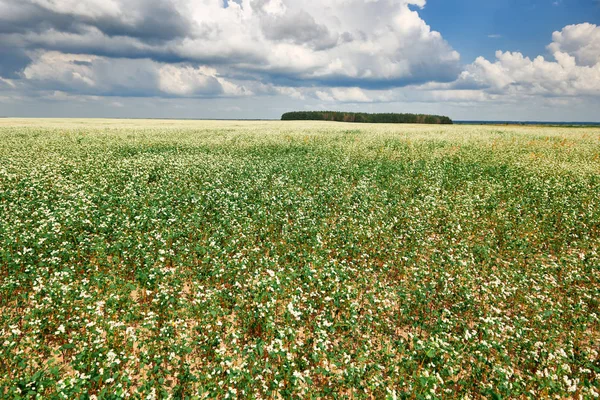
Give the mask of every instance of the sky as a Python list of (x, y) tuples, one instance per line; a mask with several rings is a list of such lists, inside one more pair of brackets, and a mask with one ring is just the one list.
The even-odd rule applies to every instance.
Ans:
[(431, 113), (447, 115), (456, 120), (566, 121), (600, 121), (600, 0), (184, 0), (0, 0), (0, 117), (69, 117), (262, 119), (279, 118), (283, 112), (298, 110), (322, 110)]

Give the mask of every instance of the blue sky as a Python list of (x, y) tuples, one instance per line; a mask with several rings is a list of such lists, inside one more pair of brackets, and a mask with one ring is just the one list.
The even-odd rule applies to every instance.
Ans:
[(596, 0), (370, 0), (100, 0), (0, 0), (0, 116), (83, 117), (247, 118), (277, 118), (285, 111), (323, 109), (376, 112), (417, 112), (442, 114), (462, 120), (600, 121), (600, 2)]
[[(600, 2), (593, 0), (429, 0), (426, 7), (420, 11), (421, 17), (437, 30), (460, 52), (464, 62), (471, 62), (478, 56), (493, 58), (495, 51), (500, 49), (504, 50), (519, 51), (528, 56), (547, 55), (546, 47), (550, 40), (552, 32), (557, 31), (568, 25), (586, 22), (600, 24)], [(499, 35), (499, 37), (489, 37), (489, 35)]]

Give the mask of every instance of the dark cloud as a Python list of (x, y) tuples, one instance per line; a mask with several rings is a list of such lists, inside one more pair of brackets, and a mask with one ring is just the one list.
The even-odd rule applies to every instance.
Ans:
[(333, 74), (318, 78), (300, 78), (294, 74), (276, 73), (263, 73), (264, 79), (278, 86), (299, 87), (358, 87), (369, 90), (379, 90), (423, 84), (435, 80), (435, 82), (444, 83), (454, 82), (461, 70), (458, 65), (449, 64), (446, 70), (436, 70), (435, 73), (430, 72), (426, 72), (426, 65), (422, 70), (403, 78), (376, 78), (350, 77), (343, 75), (337, 75)]
[(0, 44), (0, 77), (11, 79), (15, 79), (19, 78), (21, 73), (24, 69), (31, 61), (31, 59), (22, 49), (10, 47), (5, 47)]
[(120, 36), (134, 38), (153, 43), (186, 37), (191, 29), (191, 25), (188, 19), (181, 15), (172, 3), (159, 0), (145, 0), (142, 7), (138, 8), (135, 17), (129, 17), (125, 14), (118, 17), (103, 15), (93, 16), (54, 10), (26, 0), (9, 0), (10, 13), (0, 14), (0, 34), (20, 34), (43, 33), (49, 31), (53, 31), (69, 33), (84, 33), (93, 28), (109, 37), (116, 37)]
[(296, 44), (309, 46), (317, 50), (324, 50), (334, 47), (338, 41), (338, 35), (332, 34), (326, 26), (321, 24), (317, 24), (314, 18), (306, 12), (301, 10), (296, 12), (286, 13), (282, 16), (267, 16), (262, 19), (262, 31), (268, 39), (278, 41), (288, 41)]
[(93, 63), (89, 61), (84, 61), (76, 60), (71, 62), (72, 64), (80, 66), (93, 66)]
[(84, 21), (88, 24), (95, 27), (109, 37), (122, 36), (137, 38), (150, 43), (180, 39), (190, 35), (191, 25), (188, 19), (181, 15), (179, 11), (175, 9), (173, 4), (158, 0), (146, 0), (144, 3), (143, 13), (134, 24), (129, 24), (125, 21), (106, 18), (96, 20)]

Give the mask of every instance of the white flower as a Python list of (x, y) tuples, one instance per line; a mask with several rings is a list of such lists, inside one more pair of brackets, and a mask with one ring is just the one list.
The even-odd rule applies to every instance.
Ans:
[(290, 302), (287, 307), (287, 310), (293, 315), (296, 320), (299, 320), (302, 314), (298, 311), (294, 309), (294, 306), (292, 302)]
[(304, 377), (301, 372), (297, 371), (294, 371), (293, 374), (294, 377), (300, 380), (303, 380), (304, 378)]
[(117, 356), (118, 355), (111, 350), (107, 353), (107, 360), (109, 363), (113, 363), (119, 364), (120, 362), (120, 361), (117, 357)]
[(154, 387), (153, 389), (152, 387), (151, 392), (146, 398), (146, 400), (155, 400), (156, 398), (156, 391)]

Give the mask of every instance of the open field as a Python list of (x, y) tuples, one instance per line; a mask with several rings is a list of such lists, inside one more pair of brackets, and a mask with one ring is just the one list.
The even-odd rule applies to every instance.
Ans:
[(0, 119), (0, 397), (87, 398), (87, 394), (102, 398), (165, 398), (323, 398), (595, 398), (600, 392), (600, 128), (563, 128), (472, 126), (362, 125), (316, 122), (244, 122), (53, 120)]

